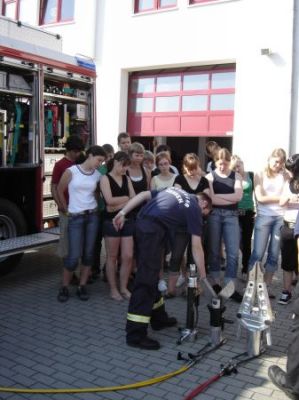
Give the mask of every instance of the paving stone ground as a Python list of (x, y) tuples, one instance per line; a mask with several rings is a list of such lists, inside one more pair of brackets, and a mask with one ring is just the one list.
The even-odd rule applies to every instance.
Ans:
[[(195, 342), (186, 341), (181, 346), (176, 343), (179, 336), (177, 328), (172, 328), (158, 332), (149, 332), (151, 336), (158, 339), (163, 347), (158, 351), (144, 351), (131, 348), (125, 344), (125, 324), (128, 301), (117, 303), (109, 298), (108, 284), (100, 280), (87, 287), (91, 296), (89, 302), (82, 302), (75, 295), (76, 287), (71, 288), (72, 295), (67, 303), (61, 304), (56, 299), (61, 277), (61, 262), (55, 253), (55, 245), (25, 254), (19, 267), (11, 274), (1, 278), (0, 285), (0, 387), (35, 388), (75, 388), (120, 386), (146, 380), (175, 371), (183, 366), (184, 362), (176, 360), (178, 351), (187, 353), (197, 351), (209, 341), (209, 317), (204, 294), (201, 299), (199, 315), (199, 335)], [(5, 393), (0, 390), (0, 399), (17, 400), (21, 399), (40, 400), (93, 400), (104, 399), (123, 400), (131, 399), (154, 400), (158, 399), (181, 400), (187, 393), (212, 376), (219, 372), (221, 363), (225, 363), (232, 357), (246, 350), (246, 337), (244, 333), (238, 339), (236, 316), (238, 305), (228, 300), (225, 317), (236, 322), (226, 325), (224, 333), (227, 343), (220, 349), (212, 353), (187, 371), (163, 382), (137, 389), (111, 391), (102, 393), (44, 394)], [(275, 299), (272, 303), (277, 318), (271, 328), (273, 345), (259, 358), (239, 367), (238, 374), (222, 378), (195, 399), (208, 400), (241, 400), (288, 399), (268, 379), (267, 370), (270, 365), (277, 364), (284, 369), (286, 361), (286, 352), (291, 324), (291, 312), (292, 304), (285, 306), (279, 305)], [(166, 300), (167, 312), (177, 317), (180, 326), (185, 326), (186, 299), (182, 297)], [(274, 290), (278, 297), (281, 289), (281, 271), (274, 282)]]

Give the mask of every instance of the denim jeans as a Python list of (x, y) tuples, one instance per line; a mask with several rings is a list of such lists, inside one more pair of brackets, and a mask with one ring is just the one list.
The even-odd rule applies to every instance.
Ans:
[(212, 277), (217, 279), (220, 275), (220, 258), (221, 240), (224, 240), (226, 255), (226, 260), (225, 281), (227, 282), (236, 278), (237, 274), (239, 249), (240, 232), (239, 227), (238, 214), (237, 210), (229, 210), (218, 208), (214, 208), (208, 218), (208, 239), (209, 255), (208, 259), (209, 263), (209, 272)]
[(77, 268), (78, 262), (81, 256), (82, 264), (85, 266), (91, 266), (93, 262), (94, 252), (94, 248), (98, 231), (99, 218), (98, 213), (90, 213), (92, 214), (70, 216), (68, 223), (68, 254), (64, 261), (64, 265), (66, 269), (73, 271)]
[(265, 264), (265, 268), (266, 272), (274, 273), (277, 269), (279, 255), (280, 245), (280, 231), (283, 224), (283, 216), (273, 216), (257, 215), (255, 222), (254, 231), (254, 237), (253, 250), (249, 262), (249, 271), (253, 267), (256, 262), (261, 262), (264, 256), (268, 244), (268, 251), (267, 258)]

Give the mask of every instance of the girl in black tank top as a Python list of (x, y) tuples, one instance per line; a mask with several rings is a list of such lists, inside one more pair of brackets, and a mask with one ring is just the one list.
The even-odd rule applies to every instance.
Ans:
[(129, 149), (130, 164), (127, 171), (127, 174), (131, 179), (135, 193), (137, 194), (141, 192), (149, 189), (149, 177), (146, 173), (142, 165), (145, 151), (144, 146), (138, 142), (133, 142)]
[[(237, 276), (239, 249), (240, 235), (237, 208), (237, 203), (241, 200), (243, 193), (241, 176), (230, 169), (231, 155), (227, 149), (223, 148), (218, 151), (216, 159), (216, 169), (206, 176), (210, 185), (210, 194), (212, 201), (213, 209), (208, 218), (208, 222), (209, 254), (208, 259), (209, 273), (213, 279), (213, 283), (219, 287), (221, 274), (220, 275), (221, 267), (220, 262), (221, 256), (220, 249), (224, 241), (226, 256), (226, 262), (224, 284), (235, 280)], [(242, 297), (236, 290), (231, 297), (236, 302), (242, 302)]]
[[(126, 175), (122, 175), (122, 183), (120, 187), (113, 177), (109, 173), (106, 175), (109, 181), (111, 193), (112, 197), (118, 197), (125, 196), (130, 197), (128, 182), (128, 178)], [(121, 208), (118, 208), (117, 210), (109, 212), (106, 207), (104, 213), (104, 219), (108, 219), (112, 220), (116, 215)]]
[[(174, 186), (182, 189), (191, 194), (197, 194), (200, 192), (205, 192), (209, 195), (209, 183), (205, 177), (202, 174), (201, 166), (199, 157), (194, 153), (188, 153), (183, 157), (182, 169), (183, 175), (177, 175), (174, 182)], [(185, 280), (186, 280), (186, 271), (184, 267), (181, 271), (180, 279), (178, 282), (180, 266), (181, 267), (185, 251), (188, 245), (188, 251), (187, 264), (192, 263), (190, 245), (190, 239), (186, 232), (178, 230), (175, 235), (172, 248), (172, 252), (169, 270), (170, 268), (171, 273), (168, 280), (168, 295), (171, 297), (176, 294), (176, 284)], [(202, 242), (205, 247), (204, 239), (202, 236)]]
[[(123, 208), (127, 203), (135, 195), (131, 180), (125, 175), (130, 161), (128, 155), (123, 152), (117, 152), (112, 160), (107, 162), (108, 174), (102, 177), (100, 184), (103, 197), (106, 205), (106, 209), (104, 213), (104, 217), (103, 234), (105, 239), (106, 251), (106, 273), (110, 287), (110, 294), (112, 299), (119, 301), (130, 298), (130, 293), (127, 288), (128, 282), (132, 267), (134, 223), (131, 219), (126, 220), (122, 229), (118, 231), (114, 228), (112, 220), (119, 210)], [(116, 269), (119, 253), (121, 264), (120, 268), (119, 289), (116, 274)]]
[[(214, 194), (233, 194), (235, 191), (235, 183), (236, 179), (235, 172), (231, 171), (229, 175), (225, 177), (218, 175), (215, 171), (215, 170), (211, 172), (211, 173), (213, 177), (213, 183), (212, 183)], [(226, 205), (218, 205), (214, 204), (213, 207), (216, 208), (222, 208), (226, 209), (237, 210), (238, 206), (238, 202)]]
[(148, 190), (148, 182), (146, 173), (144, 168), (141, 166), (142, 179), (136, 179), (135, 177), (131, 177), (129, 171), (127, 171), (127, 175), (130, 177), (135, 193), (136, 194), (140, 193), (140, 192)]

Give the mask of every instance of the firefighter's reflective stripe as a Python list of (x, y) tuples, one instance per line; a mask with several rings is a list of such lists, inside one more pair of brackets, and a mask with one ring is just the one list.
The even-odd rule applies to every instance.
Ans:
[(153, 307), (153, 311), (154, 310), (160, 307), (164, 304), (164, 299), (165, 298), (161, 297), (158, 302), (154, 303)]
[(134, 314), (128, 313), (127, 316), (127, 320), (134, 322), (143, 323), (144, 323), (148, 324), (150, 321), (150, 317), (145, 316), (141, 315)]

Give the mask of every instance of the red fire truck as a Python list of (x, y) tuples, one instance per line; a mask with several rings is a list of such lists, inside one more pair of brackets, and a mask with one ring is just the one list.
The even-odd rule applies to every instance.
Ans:
[(51, 175), (54, 165), (64, 154), (63, 145), (69, 135), (80, 135), (87, 147), (95, 141), (96, 128), (95, 107), (95, 85), (96, 75), (94, 63), (87, 58), (69, 56), (61, 52), (61, 37), (5, 18), (0, 18), (0, 191), (0, 275), (9, 272), (17, 264), (25, 250), (56, 242), (59, 237), (57, 222), (58, 211), (50, 191)]

